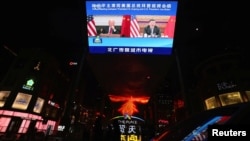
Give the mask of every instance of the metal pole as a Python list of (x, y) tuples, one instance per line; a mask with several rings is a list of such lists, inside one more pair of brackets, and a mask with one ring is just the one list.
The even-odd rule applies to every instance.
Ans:
[(69, 129), (71, 128), (69, 128), (71, 124), (71, 117), (72, 109), (75, 103), (75, 93), (77, 88), (78, 88), (81, 76), (83, 69), (83, 67), (85, 63), (85, 50), (84, 50), (79, 64), (79, 68), (75, 77), (74, 81), (73, 81), (70, 89), (69, 89), (67, 101), (66, 105), (65, 114), (63, 115), (64, 117), (64, 121), (66, 121), (65, 131), (66, 133), (65, 137), (67, 140), (69, 133)]
[(189, 104), (186, 93), (185, 92), (185, 85), (183, 79), (181, 66), (179, 58), (177, 49), (175, 47), (175, 55), (177, 66), (178, 76), (180, 84), (181, 92), (180, 90), (181, 94), (182, 98), (183, 96), (184, 104), (184, 108), (185, 106), (187, 113), (185, 114), (189, 114)]

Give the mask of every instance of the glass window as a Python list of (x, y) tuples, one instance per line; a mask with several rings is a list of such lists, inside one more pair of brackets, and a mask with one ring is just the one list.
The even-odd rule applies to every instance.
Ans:
[(44, 103), (44, 99), (38, 97), (35, 105), (33, 109), (33, 112), (38, 113), (40, 113), (43, 107)]
[(222, 106), (230, 105), (240, 103), (244, 102), (243, 101), (243, 100), (240, 94), (240, 92), (230, 92), (232, 93), (227, 93), (219, 95), (220, 101), (221, 99)]
[(6, 101), (10, 94), (10, 91), (0, 91), (0, 107), (3, 107), (5, 105), (5, 101)]
[(13, 103), (12, 108), (23, 110), (26, 110), (29, 104), (32, 97), (32, 95), (22, 93), (18, 93), (14, 102)]
[(250, 91), (246, 91), (246, 95), (248, 99), (249, 102), (250, 100)]
[(219, 107), (219, 105), (216, 100), (215, 96), (211, 97), (205, 100), (205, 102), (207, 110), (212, 109)]

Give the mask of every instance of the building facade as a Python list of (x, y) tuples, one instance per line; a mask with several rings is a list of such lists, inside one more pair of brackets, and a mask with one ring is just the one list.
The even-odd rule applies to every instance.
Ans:
[(228, 53), (215, 56), (208, 59), (196, 67), (195, 71), (195, 75), (198, 81), (195, 89), (195, 93), (192, 98), (198, 100), (195, 102), (191, 102), (200, 107), (204, 110), (208, 110), (218, 108), (235, 104), (239, 104), (249, 102), (250, 98), (250, 71), (249, 66), (247, 66), (245, 58), (242, 54), (238, 53)]
[(65, 107), (65, 101), (67, 98), (70, 86), (70, 80), (59, 68), (59, 64), (57, 60), (52, 55), (41, 49), (35, 48), (30, 49), (25, 49), (21, 51), (11, 64), (8, 71), (1, 80), (0, 87), (0, 133), (3, 134), (9, 133), (10, 134), (19, 134), (28, 133), (34, 131), (38, 131), (42, 132), (47, 135), (50, 135), (58, 131), (58, 127)]

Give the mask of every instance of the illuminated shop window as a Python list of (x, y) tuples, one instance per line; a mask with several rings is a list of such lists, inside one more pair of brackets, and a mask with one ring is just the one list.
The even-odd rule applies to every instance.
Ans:
[(250, 100), (250, 91), (246, 91), (246, 95), (248, 99), (249, 102)]
[(244, 102), (243, 101), (243, 100), (240, 94), (240, 92), (230, 92), (232, 93), (227, 93), (219, 95), (220, 100), (222, 104), (222, 106), (230, 105), (240, 103)]
[(21, 124), (20, 129), (19, 127), (18, 133), (26, 133), (30, 124), (30, 120), (28, 120), (24, 119)]
[(219, 105), (216, 100), (215, 96), (211, 97), (205, 100), (205, 102), (207, 110), (212, 109), (219, 107)]
[(16, 109), (25, 110), (26, 110), (29, 104), (32, 97), (33, 96), (28, 94), (22, 93), (18, 93), (14, 102), (13, 103), (12, 108)]
[(20, 117), (22, 120), (21, 124), (18, 130), (18, 133), (25, 133), (27, 132), (29, 127), (32, 120), (36, 120), (37, 121), (35, 126), (38, 130), (39, 131), (46, 131), (49, 127), (49, 131), (48, 134), (50, 135), (52, 134), (54, 129), (56, 126), (56, 121), (48, 120), (47, 124), (44, 124), (43, 122), (43, 118), (40, 116), (32, 114), (21, 112), (12, 111), (6, 110), (0, 110), (1, 117), (0, 118), (0, 132), (5, 133), (7, 129), (10, 123), (11, 123), (11, 119), (14, 117)]
[(35, 105), (33, 109), (33, 112), (38, 113), (40, 113), (43, 107), (44, 103), (44, 99), (38, 97)]
[(7, 129), (8, 125), (10, 122), (11, 118), (9, 117), (0, 117), (0, 132), (5, 132)]
[(5, 101), (6, 101), (10, 94), (10, 91), (0, 91), (0, 107), (3, 107), (5, 105)]

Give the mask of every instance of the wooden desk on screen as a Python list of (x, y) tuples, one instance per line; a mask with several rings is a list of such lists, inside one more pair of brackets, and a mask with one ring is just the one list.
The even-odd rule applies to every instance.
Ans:
[(122, 35), (118, 34), (106, 34), (102, 33), (98, 36), (103, 37), (120, 37)]

